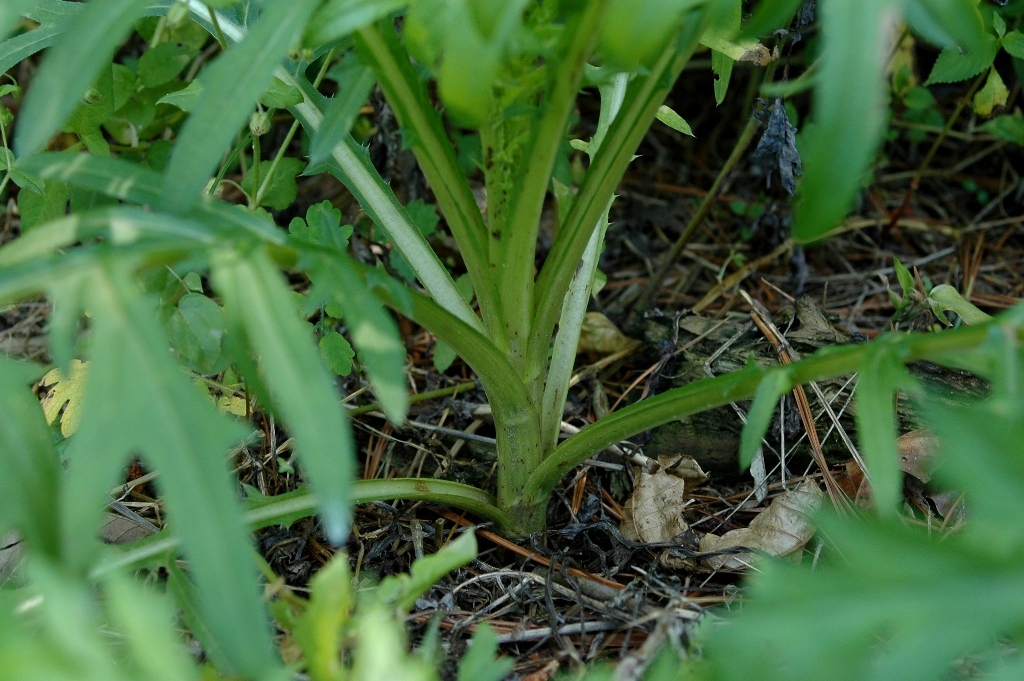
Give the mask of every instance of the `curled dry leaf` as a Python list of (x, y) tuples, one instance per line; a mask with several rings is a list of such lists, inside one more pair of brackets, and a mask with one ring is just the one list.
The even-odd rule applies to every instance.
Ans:
[(627, 538), (648, 543), (661, 543), (668, 542), (689, 528), (682, 516), (687, 490), (707, 481), (709, 477), (692, 457), (686, 456), (658, 457), (661, 469), (652, 474), (637, 470), (633, 495), (626, 502), (623, 508), (622, 532)]
[(914, 430), (900, 436), (897, 440), (897, 447), (900, 458), (900, 468), (906, 473), (925, 483), (929, 482), (934, 471), (938, 449), (938, 441), (936, 437), (923, 430)]
[(816, 483), (808, 480), (797, 487), (774, 499), (768, 508), (755, 518), (748, 527), (730, 531), (721, 536), (707, 534), (700, 540), (700, 551), (705, 553), (740, 547), (750, 549), (749, 553), (729, 554), (705, 558), (703, 563), (712, 569), (739, 569), (749, 566), (755, 559), (754, 552), (780, 557), (789, 557), (798, 561), (800, 551), (814, 534), (815, 528), (811, 518), (821, 507), (825, 497)]

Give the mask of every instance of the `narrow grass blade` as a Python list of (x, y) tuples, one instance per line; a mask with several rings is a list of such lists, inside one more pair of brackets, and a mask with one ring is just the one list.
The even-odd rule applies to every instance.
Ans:
[[(327, 161), (335, 147), (345, 139), (357, 117), (360, 108), (366, 100), (375, 81), (372, 71), (367, 67), (356, 63), (344, 76), (339, 86), (339, 93), (329, 101), (324, 111), (323, 124), (313, 137), (310, 147), (309, 156), (310, 163), (314, 165)], [(354, 59), (354, 55), (348, 55), (345, 63)]]
[(350, 488), (353, 480), (355, 455), (351, 430), (340, 401), (340, 394), (323, 362), (308, 330), (302, 325), (280, 274), (262, 251), (253, 249), (244, 254), (236, 250), (214, 256), (213, 277), (215, 286), (224, 299), (232, 334), (242, 335), (260, 358), (260, 372), (273, 401), (272, 407), (279, 412), (296, 442), (301, 461), (320, 500), (320, 512), (330, 541), (342, 543), (348, 534)]
[(91, 0), (69, 28), (66, 35), (46, 56), (26, 96), (15, 138), (15, 149), (19, 157), (36, 151), (45, 144), (48, 138), (61, 127), (74, 110), (103, 67), (109, 64), (115, 50), (131, 29), (135, 20), (143, 15), (149, 0)]
[(200, 77), (203, 84), (203, 92), (181, 132), (169, 164), (164, 184), (163, 206), (178, 213), (194, 205), (217, 165), (224, 150), (231, 146), (231, 141), (242, 127), (263, 91), (271, 84), (275, 71), (298, 38), (315, 5), (311, 0), (294, 0), (290, 2), (266, 3), (260, 18), (246, 36), (215, 61)]
[(760, 448), (762, 440), (771, 422), (774, 411), (782, 395), (793, 388), (788, 373), (784, 370), (778, 370), (765, 377), (756, 390), (753, 403), (747, 414), (747, 421), (742, 429), (740, 452), (740, 465), (743, 470), (749, 467), (754, 457)]

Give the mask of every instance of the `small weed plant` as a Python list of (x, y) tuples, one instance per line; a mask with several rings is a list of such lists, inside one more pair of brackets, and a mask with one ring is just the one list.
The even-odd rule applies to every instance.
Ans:
[[(22, 234), (0, 250), (0, 302), (45, 295), (52, 304), (48, 348), (62, 377), (81, 367), (83, 388), (67, 393), (58, 444), (29, 387), (50, 367), (0, 358), (0, 529), (19, 529), (32, 557), (32, 587), (56, 602), (82, 605), (66, 620), (45, 604), (40, 625), (56, 641), (63, 629), (98, 621), (86, 584), (105, 585), (107, 619), (123, 631), (157, 626), (130, 608), (139, 590), (119, 576), (125, 567), (166, 563), (179, 601), (192, 603), (204, 645), (215, 667), (253, 679), (282, 675), (246, 531), (318, 513), (332, 542), (345, 540), (352, 504), (381, 499), (422, 499), (461, 507), (516, 538), (544, 530), (549, 497), (566, 472), (612, 444), (687, 414), (754, 397), (741, 460), (749, 463), (780, 395), (807, 381), (859, 371), (858, 424), (879, 517), (893, 524), (900, 490), (891, 402), (896, 390), (917, 390), (903, 364), (927, 358), (1006, 378), (998, 388), (1020, 434), (1019, 312), (995, 321), (959, 314), (972, 325), (935, 335), (889, 335), (866, 345), (829, 349), (793, 365), (771, 369), (757, 367), (680, 387), (624, 408), (560, 442), (559, 434), (574, 358), (618, 184), (652, 123), (690, 130), (663, 102), (694, 51), (710, 48), (720, 103), (736, 64), (763, 69), (777, 57), (756, 39), (788, 24), (800, 1), (762, 1), (745, 23), (741, 1), (497, 0), (4, 0), (1, 13), (0, 73), (48, 47), (25, 93), (8, 76), (0, 95), (20, 97), (17, 116), (3, 108), (2, 186), (17, 185)], [(1020, 58), (1021, 37), (992, 6), (964, 0), (831, 0), (822, 3), (811, 122), (800, 138), (804, 174), (795, 185), (794, 232), (804, 242), (820, 238), (842, 221), (869, 170), (886, 128), (885, 72), (897, 22), (943, 47), (936, 83), (983, 77), (982, 105), (1004, 98), (992, 60), (1000, 48)], [(498, 450), (496, 493), (440, 479), (355, 480), (353, 439), (336, 381), (358, 357), (388, 418), (400, 424), (407, 411), (404, 345), (387, 307), (425, 327), (475, 371), (491, 404)], [(237, 417), (250, 409), (219, 388), (244, 382), (247, 394), (288, 428), (310, 487), (282, 496), (236, 498), (224, 456), (250, 433)], [(465, 274), (455, 278), (427, 240), (438, 218), (424, 202), (400, 203), (352, 132), (374, 85), (394, 113), (458, 249)], [(313, 679), (383, 677), (361, 669), (377, 652), (343, 670), (338, 655), (352, 601), (343, 567), (328, 567), (314, 584), (311, 602), (273, 612), (281, 628), (292, 631)], [(169, 529), (128, 548), (103, 547), (94, 539), (108, 491), (133, 455), (157, 470)], [(298, 175), (337, 177), (393, 248), (390, 273), (349, 255), (350, 228), (327, 201), (283, 227), (271, 214), (294, 205)], [(563, 168), (569, 124), (582, 89), (600, 94), (600, 118), (591, 140), (567, 140), (589, 160), (574, 180)], [(140, 647), (174, 658), (165, 630), (152, 640), (126, 636), (124, 658), (149, 675)], [(558, 227), (542, 260), (538, 251), (542, 210), (554, 199)], [(991, 120), (992, 135), (1019, 136), (1018, 114)], [(290, 127), (272, 154), (260, 143), (283, 118)], [(312, 284), (304, 296), (290, 291), (282, 271), (304, 274)], [(471, 172), (481, 172), (487, 205), (481, 208), (469, 183)], [(167, 557), (180, 551), (189, 560), (188, 580)], [(97, 665), (90, 678), (129, 678)], [(361, 622), (378, 621), (380, 607), (365, 605)], [(492, 675), (494, 645), (479, 643)], [(136, 51), (117, 53), (134, 31)], [(468, 164), (466, 138), (480, 148)], [(292, 157), (298, 135), (307, 156)], [(354, 348), (337, 332), (342, 319)], [(415, 664), (400, 678), (420, 678)], [(240, 184), (224, 179), (241, 168)]]

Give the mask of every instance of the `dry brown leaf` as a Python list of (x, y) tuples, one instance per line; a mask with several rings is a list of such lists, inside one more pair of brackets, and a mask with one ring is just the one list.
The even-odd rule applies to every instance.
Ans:
[(663, 543), (686, 531), (688, 527), (682, 516), (684, 505), (685, 481), (681, 478), (663, 471), (650, 474), (640, 471), (636, 474), (633, 494), (623, 506), (623, 520), (621, 529), (626, 538), (647, 543)]
[(815, 528), (811, 518), (822, 506), (824, 496), (816, 482), (807, 480), (797, 487), (774, 499), (767, 509), (755, 518), (748, 527), (730, 531), (721, 536), (707, 534), (700, 540), (700, 551), (704, 553), (739, 547), (750, 549), (751, 553), (729, 554), (705, 558), (704, 562), (711, 569), (738, 569), (750, 566), (755, 559), (754, 551), (777, 557), (791, 557), (798, 560), (801, 550), (814, 534)]
[(897, 446), (900, 458), (900, 468), (906, 473), (925, 483), (929, 482), (935, 467), (938, 448), (938, 442), (937, 438), (923, 430), (915, 430), (901, 435), (897, 440)]
[(119, 514), (113, 513), (107, 513), (100, 529), (100, 536), (103, 541), (110, 544), (126, 544), (140, 540), (152, 535), (152, 531), (144, 526)]
[(639, 344), (637, 340), (627, 337), (604, 315), (598, 312), (587, 312), (584, 318), (577, 350), (577, 353), (593, 353), (599, 355), (608, 355), (629, 349)]
[(693, 457), (682, 455), (662, 455), (657, 458), (662, 471), (682, 479), (686, 483), (686, 492), (691, 493), (694, 488), (708, 481), (710, 477)]

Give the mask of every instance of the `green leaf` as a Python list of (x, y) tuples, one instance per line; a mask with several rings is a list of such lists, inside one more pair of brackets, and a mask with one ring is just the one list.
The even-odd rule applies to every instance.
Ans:
[(93, 154), (109, 156), (111, 151), (100, 127), (113, 115), (114, 106), (113, 69), (109, 66), (101, 70), (93, 88), (89, 89), (79, 106), (72, 113), (62, 127), (63, 130), (77, 134)]
[(437, 340), (435, 343), (433, 357), (433, 364), (436, 370), (440, 373), (446, 372), (454, 362), (457, 356), (455, 350), (441, 340)]
[[(306, 165), (302, 160), (289, 157), (283, 157), (270, 176), (270, 170), (274, 162), (270, 160), (262, 161), (259, 167), (259, 180), (263, 193), (260, 205), (269, 208), (280, 210), (288, 208), (296, 200), (297, 190), (296, 177), (302, 172)], [(254, 177), (253, 169), (251, 167), (243, 179), (240, 187), (250, 196), (255, 196), (255, 189), (253, 185)]]
[(329, 200), (325, 200), (320, 203), (309, 207), (306, 214), (306, 219), (298, 218), (293, 218), (288, 227), (290, 233), (293, 237), (342, 252), (346, 251), (353, 229), (351, 225), (341, 225), (341, 211), (333, 206)]
[(979, 130), (991, 134), (996, 137), (1019, 145), (1024, 145), (1024, 118), (1019, 111), (1015, 113), (1001, 116), (991, 119), (978, 127)]
[(388, 577), (382, 581), (375, 595), (376, 600), (406, 613), (414, 606), (416, 601), (448, 573), (467, 564), (477, 557), (477, 544), (474, 532), (470, 531), (463, 534), (436, 553), (416, 560), (411, 567), (410, 574), (403, 574)]
[(346, 553), (339, 553), (316, 573), (310, 583), (310, 597), (306, 610), (296, 624), (293, 631), (296, 642), (303, 651), (310, 677), (315, 680), (344, 678), (341, 667), (341, 655), (344, 627), (349, 620), (354, 604), (351, 574)]
[[(714, 6), (711, 23), (708, 30), (730, 39), (740, 31), (742, 4), (740, 0), (720, 0)], [(714, 89), (716, 105), (720, 105), (723, 101), (727, 92), (735, 62), (730, 56), (716, 50), (712, 50), (712, 68), (714, 75)]]
[(337, 41), (366, 26), (400, 9), (408, 4), (407, 0), (328, 0), (317, 11), (307, 26), (303, 39), (303, 45), (314, 48)]
[(984, 47), (987, 37), (981, 15), (975, 3), (961, 0), (906, 0), (903, 9), (903, 16), (911, 30), (931, 42), (942, 47), (951, 47), (958, 46), (967, 52)]
[(861, 366), (857, 388), (856, 417), (860, 447), (867, 467), (876, 509), (881, 516), (894, 516), (902, 489), (902, 477), (896, 443), (896, 429), (893, 399), (898, 386), (912, 385), (912, 379), (897, 355), (892, 349), (882, 344), (872, 347), (867, 353)]
[(498, 658), (498, 643), (497, 636), (492, 628), (486, 621), (479, 625), (474, 633), (468, 650), (459, 663), (457, 677), (457, 681), (502, 681), (512, 670), (515, 661), (511, 658), (505, 657)]
[(21, 226), (23, 234), (29, 232), (35, 227), (46, 222), (62, 217), (66, 214), (70, 192), (68, 186), (62, 182), (56, 181), (44, 181), (44, 192), (39, 193), (27, 187), (22, 189), (18, 195), (18, 207), (21, 217)]
[(689, 124), (677, 113), (666, 105), (662, 105), (657, 111), (656, 118), (664, 124), (677, 131), (692, 137), (695, 137)]
[(149, 4), (148, 0), (92, 0), (74, 21), (63, 38), (47, 53), (26, 96), (15, 136), (15, 148), (19, 157), (37, 151), (57, 129), (65, 123), (91, 84), (105, 67), (109, 70), (110, 61), (115, 51)]
[(740, 38), (766, 36), (779, 29), (787, 28), (797, 10), (804, 0), (768, 0), (757, 5), (751, 17), (743, 27)]
[(160, 98), (157, 103), (174, 106), (188, 113), (192, 112), (199, 100), (203, 92), (203, 86), (201, 80), (195, 80), (186, 87), (186, 88), (172, 92)]
[(333, 69), (332, 74), (338, 82), (338, 94), (330, 100), (324, 111), (324, 122), (314, 135), (309, 150), (310, 164), (317, 165), (327, 160), (335, 146), (341, 142), (349, 133), (361, 107), (366, 101), (375, 81), (372, 72), (367, 66), (360, 64), (354, 53), (346, 56), (342, 64), (345, 70)]
[(405, 380), (405, 367), (406, 351), (396, 324), (351, 265), (348, 256), (341, 257), (334, 256), (317, 260), (313, 274), (315, 283), (329, 289), (329, 294), (344, 310), (351, 338), (371, 381), (375, 393), (389, 419), (396, 424), (404, 420), (408, 406), (408, 398)]
[(131, 274), (134, 266), (127, 257), (95, 270), (89, 283), (86, 302), (91, 312), (92, 352), (82, 422), (70, 445), (71, 459), (62, 506), (69, 553), (81, 562), (93, 552), (95, 532), (105, 497), (129, 457), (141, 454), (160, 473), (160, 488), (172, 524), (181, 539), (200, 598), (200, 610), (219, 638), (233, 669), (256, 678), (277, 667), (272, 651), (268, 618), (262, 606), (240, 506), (227, 473), (225, 454), (245, 433), (240, 427), (221, 414), (195, 386), (167, 352), (168, 342), (157, 323), (153, 301), (139, 293)]
[(226, 368), (228, 363), (222, 349), (223, 338), (226, 331), (226, 322), (223, 311), (217, 303), (201, 293), (190, 292), (182, 296), (167, 322), (169, 337), (182, 362), (190, 369), (200, 374), (209, 375), (218, 373)]
[(1018, 59), (1024, 59), (1024, 33), (1015, 30), (1009, 32), (1002, 38), (1001, 43), (1002, 48), (1010, 55)]
[(264, 253), (253, 247), (248, 253), (236, 249), (215, 254), (212, 272), (214, 284), (224, 299), (236, 361), (254, 349), (260, 358), (260, 372), (269, 390), (273, 408), (280, 413), (297, 443), (296, 447), (319, 501), (320, 514), (330, 541), (340, 545), (348, 534), (350, 488), (354, 477), (353, 463), (355, 458), (351, 431), (332, 376), (326, 370), (311, 337), (297, 316), (281, 276)]
[(761, 446), (761, 442), (771, 423), (775, 409), (782, 395), (791, 390), (793, 386), (788, 373), (783, 370), (774, 372), (766, 376), (758, 387), (752, 404), (747, 414), (747, 420), (743, 427), (741, 438), (740, 453), (740, 465), (743, 470), (749, 467), (751, 462)]
[(138, 75), (143, 85), (147, 87), (154, 87), (172, 80), (187, 66), (194, 56), (194, 51), (188, 46), (181, 43), (169, 42), (163, 42), (146, 50), (139, 59), (138, 66)]
[(884, 131), (886, 118), (886, 92), (884, 76), (891, 30), (891, 6), (888, 0), (835, 0), (820, 6), (823, 29), (823, 53), (821, 71), (814, 94), (813, 125), (805, 127), (802, 147), (804, 175), (797, 188), (794, 231), (797, 238), (804, 241), (815, 239), (834, 227), (844, 218), (860, 188), (861, 180), (873, 161)]
[(910, 272), (902, 263), (899, 259), (894, 257), (894, 269), (899, 283), (901, 287), (903, 298), (908, 299), (916, 287), (913, 275)]
[(1009, 92), (996, 69), (992, 68), (989, 73), (984, 86), (976, 93), (973, 101), (975, 112), (981, 116), (990, 116), (995, 108), (1005, 106), (1008, 99)]
[(961, 52), (957, 47), (948, 47), (943, 49), (936, 61), (924, 85), (956, 82), (973, 78), (991, 67), (999, 47), (999, 41), (993, 36), (986, 36), (978, 47), (968, 52)]
[(301, 92), (298, 88), (286, 84), (278, 78), (274, 77), (270, 86), (260, 97), (260, 102), (266, 107), (272, 109), (281, 109), (293, 106), (303, 102), (303, 96)]
[(348, 376), (352, 371), (355, 352), (347, 340), (339, 333), (332, 331), (327, 333), (320, 339), (319, 344), (321, 355), (329, 368), (339, 376)]
[(19, 529), (35, 555), (57, 560), (61, 554), (59, 515), (52, 500), (61, 485), (62, 471), (42, 410), (29, 387), (43, 375), (42, 368), (32, 363), (16, 361), (0, 355), (0, 465), (4, 471), (0, 478), (0, 534), (13, 527)]
[(267, 3), (258, 21), (241, 40), (215, 61), (203, 74), (204, 90), (180, 133), (165, 176), (162, 203), (164, 207), (177, 212), (183, 211), (195, 204), (222, 156), (251, 113), (259, 97), (271, 84), (274, 72), (293, 45), (315, 6), (313, 0), (296, 0), (286, 3)]
[(0, 6), (0, 39), (5, 38), (10, 32), (17, 22), (33, 3), (33, 0), (8, 0)]

